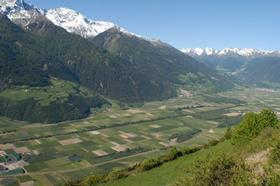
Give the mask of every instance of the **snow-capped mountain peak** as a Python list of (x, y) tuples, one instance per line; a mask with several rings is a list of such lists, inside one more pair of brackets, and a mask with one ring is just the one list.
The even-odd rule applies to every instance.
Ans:
[(181, 50), (182, 52), (192, 56), (220, 56), (237, 55), (247, 57), (255, 56), (274, 55), (280, 55), (280, 53), (279, 51), (275, 51), (261, 50), (250, 48), (226, 48), (219, 50), (218, 50), (211, 48), (193, 48), (195, 49), (190, 48), (186, 48)]
[(123, 28), (118, 26), (112, 22), (98, 21), (94, 21), (87, 18), (80, 13), (74, 10), (66, 8), (56, 8), (48, 10), (41, 9), (27, 3), (23, 0), (0, 0), (0, 13), (5, 14), (10, 20), (19, 25), (27, 29), (29, 24), (37, 20), (38, 17), (43, 16), (54, 24), (65, 29), (67, 31), (81, 36), (85, 38), (92, 38), (103, 32), (104, 32), (112, 28), (116, 28), (123, 33), (128, 35), (144, 39), (154, 44), (163, 44), (157, 40), (157, 41), (129, 32)]
[(118, 26), (113, 23), (109, 22), (99, 21), (93, 21), (86, 18), (86, 17), (79, 13), (73, 10), (66, 8), (54, 8), (56, 9), (51, 9), (46, 12), (46, 17), (56, 25), (61, 27), (68, 31), (68, 32), (77, 34), (83, 36), (81, 37), (89, 38), (94, 37), (100, 33), (101, 33), (109, 29), (114, 27), (118, 28)]
[(196, 55), (200, 56), (203, 55), (213, 55), (217, 54), (218, 51), (212, 48), (204, 48), (206, 49), (198, 48), (193, 48), (195, 49), (190, 48), (187, 48), (180, 50), (184, 53)]
[(1, 12), (2, 12), (8, 15), (8, 16), (14, 13), (19, 11), (23, 11), (32, 9), (32, 6), (31, 6), (27, 4), (22, 0), (1, 0), (0, 3), (0, 8)]
[(43, 15), (44, 14), (44, 10), (37, 8), (34, 6), (29, 4), (22, 0), (0, 0), (0, 12), (6, 15), (9, 19), (18, 24), (25, 26), (29, 21), (31, 19), (39, 15)]

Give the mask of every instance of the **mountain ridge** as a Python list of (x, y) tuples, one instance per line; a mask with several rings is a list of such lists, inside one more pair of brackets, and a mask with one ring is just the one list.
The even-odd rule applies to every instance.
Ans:
[(182, 51), (182, 52), (192, 56), (220, 56), (237, 55), (245, 57), (264, 56), (280, 56), (280, 51), (278, 50), (263, 50), (251, 48), (226, 48), (222, 49), (206, 48), (185, 48), (180, 50)]
[(24, 0), (1, 0), (0, 5), (0, 12), (8, 16), (10, 20), (19, 25), (23, 27), (28, 27), (29, 21), (33, 19), (37, 16), (44, 16), (57, 26), (58, 26), (66, 30), (67, 32), (79, 35), (87, 39), (93, 38), (103, 32), (113, 28), (119, 29), (121, 32), (141, 38), (151, 42), (156, 43), (161, 42), (157, 39), (154, 39), (145, 37), (128, 31), (122, 27), (119, 26), (112, 22), (104, 21), (98, 21), (90, 19), (86, 17), (80, 13), (74, 10), (67, 8), (63, 7), (53, 8), (48, 10), (39, 8), (35, 6), (25, 2)]
[(202, 62), (212, 68), (226, 73), (238, 79), (242, 82), (244, 82), (250, 85), (259, 86), (267, 88), (275, 88), (279, 87), (280, 76), (277, 69), (279, 69), (280, 65), (280, 51), (276, 50), (262, 50), (250, 48), (227, 48), (218, 50), (211, 48), (195, 48), (193, 49), (187, 48), (180, 50), (184, 53), (191, 56), (197, 60)]

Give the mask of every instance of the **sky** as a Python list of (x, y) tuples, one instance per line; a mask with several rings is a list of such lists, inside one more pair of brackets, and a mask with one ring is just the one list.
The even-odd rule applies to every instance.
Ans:
[(252, 48), (272, 50), (280, 50), (280, 0), (25, 0), (38, 7), (47, 9), (59, 7), (65, 7), (73, 9), (94, 20), (111, 21), (131, 32), (151, 38), (159, 39), (170, 44), (179, 49), (184, 48), (194, 48), (198, 47), (202, 48), (209, 47), (219, 49), (228, 47), (247, 48)]

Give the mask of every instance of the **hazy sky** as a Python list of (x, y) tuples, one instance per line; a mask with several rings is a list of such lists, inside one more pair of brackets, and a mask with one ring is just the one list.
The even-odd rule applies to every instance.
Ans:
[(112, 21), (120, 26), (125, 28), (129, 31), (145, 36), (160, 39), (171, 44), (177, 48), (181, 48), (188, 47), (192, 48), (197, 47), (212, 47), (217, 49), (227, 47), (249, 47), (263, 49), (276, 49), (280, 50), (280, 0), (25, 0), (39, 7), (47, 9), (57, 7), (67, 7), (75, 10), (94, 20)]

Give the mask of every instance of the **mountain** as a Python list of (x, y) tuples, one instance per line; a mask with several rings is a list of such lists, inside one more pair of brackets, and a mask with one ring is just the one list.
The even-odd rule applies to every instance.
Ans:
[(177, 86), (183, 86), (190, 90), (202, 90), (202, 87), (208, 90), (223, 90), (232, 86), (225, 76), (218, 75), (216, 71), (210, 69), (206, 66), (181, 52), (173, 47), (165, 43), (158, 40), (148, 40), (144, 38), (136, 36), (133, 34), (123, 32), (115, 27), (100, 34), (91, 40), (98, 47), (106, 49), (111, 53), (129, 61), (146, 74), (150, 74), (164, 81)]
[(83, 37), (88, 38), (92, 38), (101, 33), (111, 28), (115, 27), (119, 27), (113, 23), (109, 22), (99, 21), (93, 21), (88, 19), (79, 13), (73, 10), (65, 8), (54, 8), (56, 9), (51, 9), (47, 11), (46, 12), (46, 17), (56, 25), (61, 27), (67, 30), (68, 32), (77, 34), (82, 36)]
[(206, 49), (198, 48), (193, 49), (187, 48), (180, 50), (185, 54), (189, 55), (213, 68), (217, 69), (221, 69), (226, 71), (233, 72), (241, 70), (248, 63), (252, 60), (256, 59), (257, 58), (261, 58), (280, 57), (280, 51), (271, 51), (261, 50), (250, 48), (227, 48), (219, 50), (211, 48), (204, 48)]
[(24, 27), (26, 27), (32, 19), (36, 19), (35, 18), (44, 14), (44, 10), (37, 8), (34, 6), (27, 3), (22, 0), (1, 0), (0, 3), (0, 13), (4, 14), (11, 20), (15, 23)]
[(56, 8), (48, 10), (41, 9), (27, 3), (22, 0), (0, 0), (0, 12), (8, 16), (10, 20), (11, 20), (15, 23), (24, 27), (27, 27), (31, 20), (39, 16), (44, 16), (56, 25), (63, 28), (69, 32), (74, 33), (86, 38), (91, 38), (113, 27), (119, 27), (113, 23), (109, 22), (99, 21), (93, 21), (85, 17), (79, 13), (73, 10), (65, 8)]

